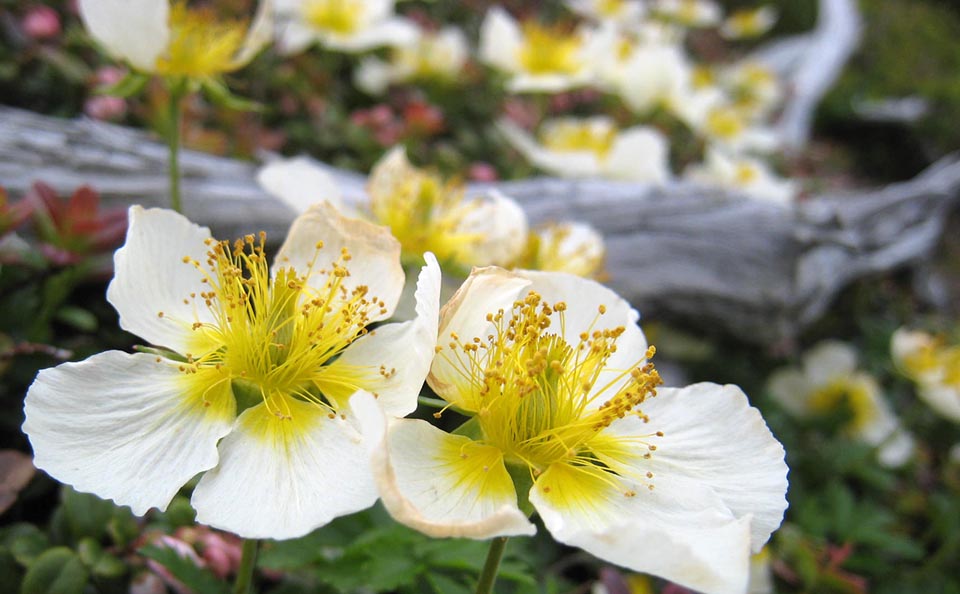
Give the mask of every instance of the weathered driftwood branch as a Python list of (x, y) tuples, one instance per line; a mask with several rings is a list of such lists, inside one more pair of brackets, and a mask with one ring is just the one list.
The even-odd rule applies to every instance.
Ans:
[(802, 149), (808, 142), (812, 132), (814, 114), (821, 101), (840, 76), (846, 64), (857, 48), (861, 39), (862, 25), (856, 0), (819, 0), (816, 28), (807, 33), (773, 41), (761, 47), (753, 54), (754, 58), (766, 64), (778, 73), (786, 88), (788, 95), (775, 127), (782, 145), (792, 150)]
[[(813, 197), (788, 209), (726, 193), (680, 184), (660, 188), (596, 180), (573, 181), (545, 178), (493, 184), (522, 203), (533, 222), (576, 219), (589, 222), (602, 231), (608, 241), (609, 284), (636, 304), (646, 318), (670, 317), (727, 331), (749, 341), (766, 343), (789, 338), (822, 315), (839, 290), (856, 279), (925, 258), (937, 244), (948, 213), (960, 194), (960, 155), (943, 160), (912, 181), (868, 191)], [(142, 132), (85, 120), (60, 120), (0, 107), (0, 183), (15, 195), (25, 191), (34, 180), (43, 180), (65, 193), (86, 182), (100, 191), (108, 204), (166, 204), (165, 148)], [(187, 151), (182, 155), (187, 215), (226, 237), (262, 229), (280, 238), (295, 214), (260, 190), (254, 180), (256, 165)], [(364, 176), (331, 169), (349, 197), (362, 194)]]

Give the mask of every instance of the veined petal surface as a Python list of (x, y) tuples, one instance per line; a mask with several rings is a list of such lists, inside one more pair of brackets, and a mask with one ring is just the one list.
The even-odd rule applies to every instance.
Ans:
[[(523, 297), (530, 284), (528, 280), (498, 267), (476, 268), (441, 310), (438, 343), (442, 345), (451, 340), (451, 333), (455, 333), (464, 340), (487, 335), (492, 324), (485, 319), (486, 313), (496, 313), (498, 309), (509, 311), (514, 301)], [(443, 398), (462, 407), (468, 403), (462, 402), (461, 394), (465, 391), (456, 387), (466, 380), (456, 363), (442, 353), (434, 358), (427, 381), (431, 388)]]
[(170, 39), (169, 16), (169, 0), (79, 0), (79, 11), (86, 27), (94, 38), (111, 54), (127, 61), (136, 68), (149, 73), (155, 69), (157, 59), (166, 49)]
[(196, 305), (197, 301), (190, 296), (208, 290), (209, 286), (202, 283), (203, 274), (192, 265), (183, 261), (185, 257), (201, 262), (206, 261), (209, 248), (204, 242), (211, 237), (209, 229), (198, 226), (174, 211), (163, 209), (146, 209), (133, 205), (129, 210), (129, 227), (125, 244), (116, 253), (114, 258), (115, 276), (108, 286), (107, 299), (117, 311), (121, 328), (137, 335), (153, 345), (167, 347), (181, 354), (189, 354), (197, 339), (190, 326), (195, 322), (209, 323), (216, 320), (210, 310)]
[(385, 507), (397, 521), (433, 537), (463, 537), (481, 539), (497, 536), (530, 535), (535, 534), (535, 528), (518, 508), (514, 485), (503, 463), (502, 454), (495, 448), (475, 442), (466, 437), (447, 433), (421, 420), (395, 419), (388, 423), (380, 407), (369, 394), (359, 393), (351, 399), (351, 405), (360, 422), (371, 458), (377, 486)]
[(745, 394), (737, 386), (700, 383), (682, 388), (660, 388), (656, 397), (646, 400), (640, 407), (651, 421), (644, 423), (637, 417), (628, 417), (629, 423), (614, 423), (609, 430), (619, 434), (632, 434), (662, 431), (663, 435), (655, 440), (657, 448), (646, 462), (653, 475), (652, 484), (658, 489), (658, 477), (682, 477), (706, 486), (718, 495), (725, 506), (738, 518), (752, 515), (751, 539), (754, 552), (758, 551), (781, 522), (786, 507), (787, 473), (783, 448), (773, 436), (757, 409), (751, 407)]
[(715, 493), (705, 486), (688, 480), (667, 478), (657, 479), (653, 490), (627, 482), (617, 485), (602, 476), (602, 471), (589, 467), (579, 468), (558, 464), (543, 472), (531, 490), (530, 498), (547, 528), (558, 541), (581, 548), (600, 558), (634, 570), (652, 574), (708, 594), (742, 594), (746, 591), (749, 574), (750, 516), (738, 519), (724, 507)]
[(107, 351), (78, 363), (68, 363), (41, 371), (27, 393), (23, 430), (29, 437), (34, 450), (34, 464), (62, 482), (131, 507), (134, 513), (142, 515), (152, 507), (164, 509), (179, 489), (194, 475), (218, 464), (217, 441), (229, 432), (234, 419), (235, 403), (228, 382), (219, 382), (216, 372), (184, 375), (174, 361), (158, 360), (152, 355)]
[(233, 432), (220, 443), (220, 464), (204, 475), (194, 491), (192, 501), (199, 522), (235, 533), (245, 538), (268, 538), (283, 539), (299, 537), (341, 516), (367, 508), (375, 502), (376, 495), (367, 454), (361, 442), (360, 435), (348, 422), (338, 417), (330, 420), (327, 411), (314, 404), (287, 398), (283, 417), (262, 403), (244, 411), (237, 420)]
[[(370, 321), (383, 320), (391, 316), (401, 295), (405, 277), (400, 261), (400, 245), (387, 228), (365, 221), (344, 216), (328, 203), (319, 203), (312, 206), (294, 221), (285, 242), (281, 247), (274, 264), (274, 268), (292, 266), (301, 273), (306, 273), (310, 267), (310, 263), (315, 261), (314, 269), (307, 283), (321, 289), (328, 275), (319, 271), (330, 271), (332, 264), (340, 259), (344, 249), (348, 251), (351, 259), (343, 264), (349, 271), (349, 276), (343, 279), (343, 286), (349, 290), (362, 285), (368, 287), (368, 297), (375, 297), (384, 302), (384, 313), (377, 310), (371, 311)], [(322, 248), (317, 252), (317, 241), (322, 241)]]
[[(371, 368), (374, 373), (368, 383), (362, 386), (364, 390), (376, 394), (379, 403), (390, 416), (404, 416), (415, 410), (419, 394), (431, 365), (437, 340), (441, 283), (441, 271), (434, 255), (428, 252), (424, 255), (427, 262), (420, 272), (416, 293), (416, 316), (413, 320), (383, 325), (352, 343), (330, 367), (333, 376), (341, 367), (354, 368)], [(344, 401), (353, 394), (340, 394), (338, 399)], [(375, 372), (379, 366), (380, 373)]]

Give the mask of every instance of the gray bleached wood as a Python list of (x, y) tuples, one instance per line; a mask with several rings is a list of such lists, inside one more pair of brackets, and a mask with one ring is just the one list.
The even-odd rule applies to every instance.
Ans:
[[(474, 192), (494, 187), (519, 200), (533, 221), (582, 220), (596, 226), (607, 238), (609, 285), (634, 303), (647, 319), (666, 318), (732, 334), (747, 341), (767, 344), (791, 338), (822, 315), (838, 292), (854, 280), (927, 258), (938, 243), (949, 211), (960, 195), (960, 155), (944, 159), (913, 180), (877, 189), (812, 197), (788, 209), (721, 191), (679, 183), (660, 188), (620, 182), (542, 178), (470, 187)], [(107, 205), (142, 204), (152, 206), (166, 205), (166, 147), (143, 132), (87, 120), (63, 120), (0, 107), (0, 184), (17, 197), (35, 180), (43, 180), (64, 194), (85, 183), (97, 188)], [(281, 238), (295, 214), (256, 186), (254, 164), (184, 150), (182, 157), (185, 207), (189, 217), (212, 228), (217, 236), (232, 237), (262, 229), (272, 238)], [(328, 168), (348, 195), (355, 199), (362, 194), (363, 175)]]

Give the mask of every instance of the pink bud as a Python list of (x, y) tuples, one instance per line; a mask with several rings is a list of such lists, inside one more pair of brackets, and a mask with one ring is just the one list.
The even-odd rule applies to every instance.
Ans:
[(469, 179), (473, 181), (486, 182), (492, 182), (497, 180), (499, 176), (496, 170), (491, 164), (484, 162), (474, 162), (469, 166), (468, 173)]
[(112, 66), (103, 66), (105, 67), (98, 68), (94, 74), (94, 80), (97, 85), (104, 86), (114, 85), (124, 78), (126, 72), (124, 69)]
[(28, 9), (22, 18), (21, 25), (26, 35), (36, 40), (45, 40), (56, 37), (61, 33), (62, 29), (59, 15), (56, 11), (48, 6), (38, 5)]
[(126, 113), (127, 106), (125, 99), (118, 97), (101, 95), (89, 97), (84, 104), (84, 113), (90, 117), (98, 120), (111, 121), (121, 119)]

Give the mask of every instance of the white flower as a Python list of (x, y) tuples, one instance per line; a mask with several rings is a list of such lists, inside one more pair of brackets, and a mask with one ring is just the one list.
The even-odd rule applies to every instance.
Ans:
[(646, 6), (642, 0), (564, 0), (567, 7), (574, 12), (591, 20), (602, 23), (609, 22), (628, 28), (639, 26), (646, 12)]
[(299, 52), (315, 42), (331, 50), (354, 53), (367, 51), (378, 47), (406, 45), (415, 41), (418, 30), (413, 23), (394, 14), (394, 0), (274, 0), (280, 28), (278, 47), (282, 53), (291, 54)]
[(454, 81), (461, 75), (462, 69), (469, 56), (469, 50), (466, 38), (459, 28), (450, 25), (437, 32), (419, 31), (415, 42), (392, 49), (389, 62), (376, 58), (363, 59), (354, 75), (354, 80), (358, 87), (373, 95), (382, 94), (389, 85), (416, 80)]
[(730, 96), (719, 87), (714, 85), (697, 86), (691, 84), (672, 97), (669, 106), (672, 112), (696, 133), (710, 143), (721, 147), (728, 152), (741, 153), (748, 152), (769, 153), (777, 148), (779, 142), (776, 134), (772, 129), (755, 121), (752, 113), (733, 101)]
[[(404, 263), (418, 263), (425, 252), (433, 252), (444, 265), (465, 272), (472, 266), (495, 265), (510, 265), (521, 256), (527, 244), (528, 224), (524, 210), (512, 199), (497, 192), (465, 197), (465, 187), (459, 182), (444, 180), (439, 176), (417, 168), (410, 163), (402, 147), (396, 147), (385, 154), (373, 168), (368, 182), (364, 216), (372, 221), (388, 227), (402, 245)], [(265, 189), (298, 212), (302, 212), (313, 202), (339, 197), (336, 185), (325, 171), (305, 158), (276, 161), (264, 167), (257, 177)]]
[(722, 18), (722, 11), (719, 5), (712, 0), (656, 0), (653, 5), (652, 12), (657, 15), (687, 27), (710, 27), (719, 24)]
[(537, 140), (508, 120), (498, 121), (498, 127), (511, 144), (534, 164), (550, 173), (565, 177), (598, 177), (659, 184), (665, 182), (670, 176), (668, 161), (669, 155), (668, 141), (657, 129), (645, 126), (637, 126), (619, 131), (612, 119), (602, 116), (588, 118), (558, 118), (543, 122)]
[(722, 69), (718, 75), (729, 96), (733, 97), (733, 101), (738, 108), (746, 112), (749, 120), (756, 121), (767, 118), (774, 109), (780, 105), (784, 95), (784, 89), (775, 72), (761, 63), (750, 60), (743, 60)]
[(603, 238), (596, 229), (585, 223), (553, 223), (535, 229), (531, 236), (531, 246), (522, 267), (526, 269), (567, 273), (586, 278), (598, 278), (603, 276), (603, 265), (606, 251)]
[(192, 497), (198, 521), (249, 538), (289, 538), (302, 535), (339, 516), (366, 508), (377, 499), (370, 468), (346, 400), (359, 388), (374, 393), (389, 415), (403, 415), (413, 411), (433, 354), (437, 334), (440, 270), (430, 255), (419, 279), (416, 321), (383, 325), (368, 333), (367, 326), (390, 317), (402, 289), (404, 275), (399, 263), (399, 246), (384, 228), (341, 216), (325, 203), (312, 208), (296, 220), (271, 270), (264, 254), (264, 236), (248, 236), (234, 243), (213, 241), (208, 230), (169, 210), (130, 208), (127, 242), (115, 255), (115, 275), (106, 295), (120, 315), (120, 326), (159, 347), (151, 354), (110, 351), (41, 371), (26, 395), (24, 431), (32, 441), (36, 465), (64, 483), (131, 507), (137, 515), (166, 506), (186, 481), (203, 472)]
[(270, 40), (272, 23), (271, 2), (267, 0), (260, 2), (257, 14), (249, 28), (242, 22), (218, 22), (213, 11), (206, 8), (188, 8), (186, 2), (175, 2), (171, 7), (170, 0), (79, 0), (80, 15), (88, 31), (111, 55), (124, 60), (137, 70), (169, 76), (182, 76), (190, 78), (205, 78), (236, 70), (251, 60)]
[(479, 54), (482, 61), (510, 76), (506, 89), (511, 92), (557, 92), (588, 84), (595, 76), (593, 65), (602, 46), (591, 32), (584, 28), (569, 33), (530, 22), (520, 25), (500, 7), (494, 7), (487, 13), (481, 26)]
[[(635, 112), (644, 114), (657, 107), (670, 104), (673, 98), (681, 95), (689, 81), (692, 67), (680, 44), (659, 41), (641, 42), (625, 45), (621, 42), (621, 47), (618, 53), (608, 53), (608, 60), (600, 64), (602, 84), (616, 94)], [(610, 56), (616, 56), (614, 61), (610, 62)]]
[(698, 183), (734, 190), (751, 197), (787, 206), (791, 203), (797, 192), (795, 181), (778, 177), (772, 172), (767, 164), (758, 159), (745, 156), (731, 155), (722, 150), (712, 147), (707, 150), (705, 163), (689, 167), (685, 172), (685, 177)]
[(737, 387), (702, 384), (654, 392), (660, 377), (645, 360), (653, 353), (636, 323), (639, 315), (623, 300), (599, 284), (567, 274), (476, 269), (441, 313), (440, 346), (427, 381), (437, 394), (470, 420), (453, 434), (418, 420), (386, 421), (373, 400), (360, 393), (351, 400), (368, 441), (382, 500), (395, 519), (430, 535), (478, 538), (533, 534), (536, 528), (526, 517), (535, 509), (555, 539), (634, 570), (651, 573), (707, 593), (744, 593), (748, 585), (750, 549), (758, 550), (782, 520), (787, 483), (783, 449)]
[(345, 212), (345, 207), (340, 190), (332, 176), (307, 157), (300, 156), (288, 159), (277, 159), (263, 166), (257, 173), (257, 181), (266, 191), (286, 204), (298, 214), (305, 212), (313, 205), (325, 201), (341, 212)]
[(914, 439), (901, 427), (898, 419), (889, 408), (878, 385), (872, 376), (857, 369), (857, 355), (849, 345), (836, 341), (824, 341), (815, 346), (803, 356), (802, 368), (786, 368), (776, 371), (768, 380), (768, 391), (787, 412), (799, 418), (809, 418), (830, 413), (842, 406), (847, 406), (853, 416), (845, 429), (850, 435), (878, 448), (878, 459), (882, 464), (892, 467), (902, 466), (913, 455)]
[(902, 371), (918, 385), (918, 394), (932, 409), (945, 418), (960, 423), (960, 345), (946, 345), (943, 340), (924, 332), (900, 328), (892, 335), (891, 348), (893, 360)]
[(720, 28), (720, 34), (727, 39), (741, 39), (761, 36), (770, 31), (777, 19), (777, 9), (771, 6), (762, 6), (751, 9), (742, 9), (735, 12), (725, 19)]

